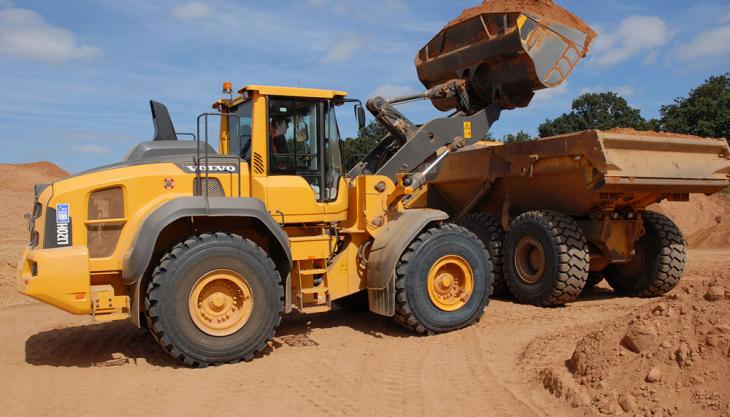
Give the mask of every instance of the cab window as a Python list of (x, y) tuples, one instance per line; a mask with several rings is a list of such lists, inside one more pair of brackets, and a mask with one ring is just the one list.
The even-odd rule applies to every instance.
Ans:
[(325, 114), (324, 118), (325, 122), (324, 140), (325, 156), (325, 190), (324, 201), (332, 201), (337, 200), (339, 181), (343, 174), (340, 146), (340, 135), (335, 112), (335, 105), (331, 100), (324, 103)]
[(250, 162), (251, 150), (252, 120), (252, 100), (241, 104), (233, 113), (239, 117), (229, 117), (229, 136), (230, 140), (229, 145), (228, 154), (231, 155), (239, 156), (245, 160)]
[(319, 198), (321, 183), (318, 125), (319, 115), (319, 105), (318, 101), (283, 98), (269, 98), (269, 138), (270, 171), (272, 175), (293, 175), (300, 176), (306, 179)]

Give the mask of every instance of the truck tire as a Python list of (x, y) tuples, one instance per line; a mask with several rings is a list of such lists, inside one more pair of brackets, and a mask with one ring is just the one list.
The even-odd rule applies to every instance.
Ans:
[(177, 245), (165, 255), (155, 269), (146, 294), (146, 315), (150, 332), (165, 351), (188, 366), (197, 367), (250, 360), (267, 346), (281, 320), (284, 294), (280, 276), (273, 261), (256, 243), (236, 235), (216, 233), (192, 237)]
[(636, 255), (634, 261), (627, 264), (615, 264), (608, 267), (605, 272), (606, 278), (611, 287), (619, 294), (635, 297), (653, 297), (662, 295), (670, 291), (677, 286), (684, 272), (686, 260), (686, 252), (685, 243), (680, 230), (672, 220), (662, 214), (646, 211), (643, 215), (645, 234), (636, 244)]
[(395, 320), (408, 329), (421, 334), (432, 334), (451, 331), (465, 327), (477, 321), (482, 315), (491, 295), (492, 275), (492, 268), (488, 253), (479, 239), (463, 227), (453, 224), (446, 224), (427, 229), (415, 238), (402, 255), (396, 267), (396, 307)]
[(506, 281), (513, 295), (522, 303), (540, 306), (559, 306), (574, 301), (585, 287), (589, 271), (589, 259), (588, 246), (582, 230), (572, 218), (555, 212), (545, 211), (533, 211), (522, 214), (513, 221), (505, 243), (505, 261)]
[(593, 288), (600, 283), (605, 279), (603, 272), (589, 272), (588, 278), (585, 285), (584, 290), (587, 289)]
[(468, 215), (462, 218), (458, 223), (476, 235), (482, 242), (489, 254), (492, 265), (493, 283), (493, 290), (492, 295), (497, 295), (499, 296), (511, 294), (505, 280), (503, 266), (503, 248), (505, 236), (506, 235), (499, 216), (493, 215), (488, 213), (476, 212)]

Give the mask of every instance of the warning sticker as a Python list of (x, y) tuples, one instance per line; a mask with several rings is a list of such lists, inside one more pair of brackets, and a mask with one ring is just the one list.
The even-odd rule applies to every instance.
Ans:
[(464, 124), (464, 133), (463, 137), (466, 139), (471, 139), (472, 137), (472, 126), (471, 122), (467, 121), (465, 121)]

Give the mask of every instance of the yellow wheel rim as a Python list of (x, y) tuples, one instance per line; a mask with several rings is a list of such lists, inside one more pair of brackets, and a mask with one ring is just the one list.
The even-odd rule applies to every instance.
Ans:
[(436, 307), (444, 311), (455, 311), (463, 307), (468, 301), (473, 293), (474, 281), (474, 274), (468, 262), (459, 256), (450, 255), (441, 258), (432, 266), (429, 272), (427, 281), (429, 298)]
[(225, 269), (210, 271), (201, 277), (194, 285), (189, 296), (189, 313), (195, 325), (202, 331), (213, 336), (228, 336), (240, 330), (248, 321), (252, 313), (254, 300), (250, 285), (243, 276), (233, 271)]

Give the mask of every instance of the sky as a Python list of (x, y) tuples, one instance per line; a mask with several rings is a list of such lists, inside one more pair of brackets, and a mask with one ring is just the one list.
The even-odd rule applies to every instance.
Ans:
[[(284, 85), (343, 90), (362, 101), (377, 94), (389, 97), (422, 91), (413, 62), (416, 52), (464, 8), (476, 5), (480, 0), (367, 0), (279, 0), (257, 1), (206, 0), (92, 0), (36, 1), (0, 0), (0, 162), (53, 161), (72, 173), (120, 160), (133, 145), (153, 137), (148, 100), (154, 99), (167, 104), (178, 132), (194, 132), (196, 115), (210, 110), (210, 105), (221, 96), (222, 82), (232, 81), (236, 90), (248, 84)], [(497, 137), (522, 130), (534, 135), (540, 123), (570, 110), (571, 100), (585, 92), (617, 91), (648, 118), (658, 116), (661, 104), (669, 104), (711, 76), (730, 71), (730, 4), (725, 0), (594, 0), (563, 0), (558, 3), (580, 16), (600, 34), (590, 53), (563, 86), (539, 92), (528, 108), (504, 112), (491, 131)], [(415, 122), (422, 123), (441, 115), (427, 103), (405, 105), (401, 110)], [(341, 109), (339, 116), (342, 136), (354, 136), (356, 126), (350, 109)]]

